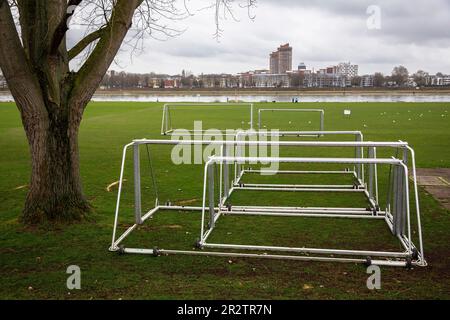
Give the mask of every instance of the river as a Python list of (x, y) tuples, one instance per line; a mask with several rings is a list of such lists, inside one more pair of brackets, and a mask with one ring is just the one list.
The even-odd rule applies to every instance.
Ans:
[[(196, 95), (177, 94), (169, 95), (164, 95), (140, 93), (137, 94), (133, 93), (102, 93), (94, 95), (92, 101), (131, 102), (225, 102), (235, 100), (249, 102), (291, 102), (292, 98), (298, 98), (300, 102), (450, 102), (450, 94), (424, 94), (420, 93), (414, 94), (372, 94), (368, 93), (360, 94), (351, 93), (347, 94), (331, 94), (309, 95), (311, 94), (297, 96), (285, 94), (273, 95), (268, 94), (264, 95), (253, 95), (249, 94), (235, 95), (210, 95), (206, 94)], [(0, 92), (0, 102), (10, 102), (14, 100), (9, 92)]]

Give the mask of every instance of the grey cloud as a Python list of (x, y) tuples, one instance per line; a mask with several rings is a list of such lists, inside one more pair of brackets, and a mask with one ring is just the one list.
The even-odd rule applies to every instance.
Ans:
[[(130, 62), (129, 53), (121, 53), (119, 57), (120, 62), (125, 61), (123, 69), (138, 72), (142, 70), (175, 73), (186, 68), (197, 73), (228, 72), (234, 73), (259, 68), (268, 68), (268, 54), (282, 43), (290, 42), (294, 49), (294, 65), (303, 61), (309, 66), (316, 68), (343, 61), (350, 61), (360, 64), (361, 73), (380, 71), (389, 73), (394, 65), (405, 64), (412, 70), (420, 68), (433, 72), (440, 71), (450, 73), (450, 1), (444, 0), (269, 0), (259, 0), (255, 10), (256, 18), (253, 22), (248, 19), (245, 10), (239, 16), (240, 22), (235, 22), (230, 19), (221, 21), (224, 33), (219, 43), (213, 39), (214, 27), (214, 17), (211, 11), (196, 12), (194, 16), (179, 23), (181, 29), (187, 28), (186, 32), (178, 37), (162, 42), (150, 39), (145, 40), (145, 51)], [(368, 30), (366, 26), (367, 15), (366, 10), (369, 5), (379, 5), (382, 11), (382, 30)], [(75, 30), (69, 38), (69, 43), (74, 43), (76, 38), (82, 34)]]

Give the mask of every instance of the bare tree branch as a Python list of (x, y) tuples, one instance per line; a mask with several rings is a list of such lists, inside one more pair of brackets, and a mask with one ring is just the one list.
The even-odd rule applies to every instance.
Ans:
[(100, 39), (92, 53), (76, 75), (74, 85), (74, 89), (71, 96), (80, 101), (80, 107), (84, 108), (86, 104), (94, 93), (115, 57), (130, 27), (135, 10), (142, 2), (142, 0), (117, 0), (112, 12), (110, 20)]
[(100, 38), (103, 34), (105, 30), (104, 28), (97, 30), (89, 34), (79, 41), (74, 47), (69, 50), (68, 55), (69, 61), (74, 59), (77, 56), (84, 50), (92, 43)]

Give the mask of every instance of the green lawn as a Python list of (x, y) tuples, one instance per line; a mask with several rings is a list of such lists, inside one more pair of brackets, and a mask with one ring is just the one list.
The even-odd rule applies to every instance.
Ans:
[[(363, 265), (326, 263), (183, 256), (158, 257), (130, 255), (121, 256), (108, 251), (111, 239), (117, 188), (108, 193), (105, 187), (118, 180), (122, 148), (134, 138), (160, 138), (162, 103), (93, 103), (87, 108), (80, 134), (81, 171), (85, 192), (95, 209), (88, 221), (70, 226), (61, 225), (36, 229), (24, 228), (18, 220), (26, 194), (30, 168), (28, 148), (18, 111), (12, 103), (0, 103), (0, 289), (1, 299), (239, 299), (330, 299), (334, 298), (450, 299), (450, 214), (425, 191), (420, 194), (426, 258), (430, 266), (410, 270), (386, 267), (382, 269), (382, 290), (372, 292), (366, 288), (367, 270)], [(325, 130), (363, 130), (366, 140), (384, 141), (401, 140), (409, 142), (416, 150), (417, 166), (421, 168), (450, 167), (450, 103), (302, 103), (294, 107), (323, 108), (326, 112)], [(384, 223), (360, 221), (297, 218), (223, 217), (210, 241), (225, 241), (229, 243), (306, 246), (365, 249), (401, 249)], [(161, 212), (131, 235), (124, 244), (131, 246), (191, 249), (200, 229), (200, 213)], [(161, 201), (198, 204), (202, 195), (202, 165), (173, 165), (170, 161), (170, 147), (152, 147), (151, 151)], [(247, 128), (250, 114), (246, 108), (197, 109), (187, 107), (171, 112), (173, 127), (192, 129), (194, 120), (204, 120), (203, 128), (235, 129), (238, 125)], [(262, 193), (236, 192), (232, 203), (288, 205), (294, 204), (320, 206), (324, 199), (324, 194)], [(264, 125), (289, 130), (297, 129), (314, 130), (318, 128), (318, 115), (274, 114), (264, 114)], [(131, 162), (128, 156), (120, 230), (131, 224), (133, 216)], [(154, 193), (146, 160), (147, 153), (143, 152), (143, 203), (146, 209), (153, 205)], [(69, 292), (66, 287), (66, 267), (77, 264), (82, 269), (82, 290)], [(364, 205), (364, 200), (357, 195), (326, 194), (327, 206)], [(282, 155), (327, 156), (329, 150), (293, 149), (282, 150)], [(380, 194), (385, 191), (386, 170), (380, 168)], [(293, 107), (291, 103), (265, 103), (256, 107)], [(280, 177), (282, 183), (304, 183), (292, 177)], [(338, 149), (333, 155), (351, 155), (351, 151)], [(344, 118), (343, 109), (352, 109), (352, 117)], [(390, 151), (380, 151), (379, 156), (391, 156)], [(258, 177), (246, 176), (247, 181), (256, 181)]]

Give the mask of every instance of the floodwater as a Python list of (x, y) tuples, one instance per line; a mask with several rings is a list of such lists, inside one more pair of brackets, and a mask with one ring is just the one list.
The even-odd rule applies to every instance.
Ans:
[[(92, 101), (113, 102), (204, 102), (221, 102), (234, 101), (257, 102), (291, 102), (293, 98), (297, 98), (301, 102), (450, 102), (450, 94), (423, 94), (419, 93), (415, 94), (357, 94), (353, 93), (345, 94), (335, 94), (305, 95), (296, 96), (284, 94), (276, 95), (216, 95), (196, 95), (177, 94), (169, 95), (162, 95), (141, 93), (137, 94), (131, 93), (111, 93), (105, 94), (102, 93), (94, 95)], [(13, 101), (11, 94), (0, 91), (0, 102), (9, 102)]]

